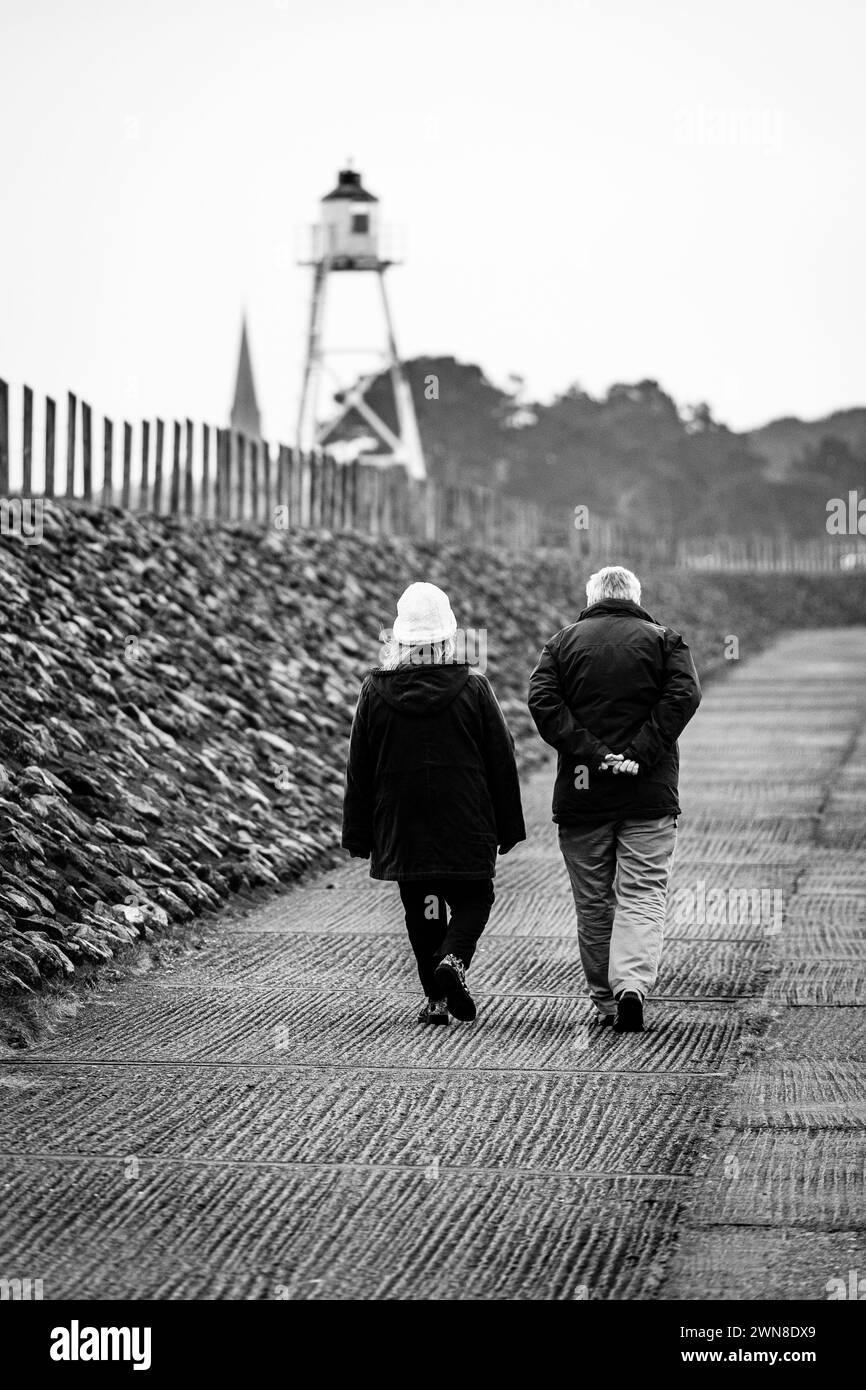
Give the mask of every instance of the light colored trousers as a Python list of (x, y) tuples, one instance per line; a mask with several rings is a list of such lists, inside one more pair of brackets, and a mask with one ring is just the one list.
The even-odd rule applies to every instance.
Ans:
[(585, 826), (559, 826), (559, 843), (568, 869), (576, 909), (580, 955), (591, 998), (600, 1015), (616, 1013), (615, 996), (623, 990), (637, 990), (643, 1000), (655, 984), (662, 947), (667, 890), (677, 837), (676, 817), (670, 815), (652, 819), (629, 819)]

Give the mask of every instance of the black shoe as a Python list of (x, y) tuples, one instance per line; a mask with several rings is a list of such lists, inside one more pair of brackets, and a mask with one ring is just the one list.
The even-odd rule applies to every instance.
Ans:
[(448, 1025), (450, 1021), (447, 1005), (445, 999), (437, 999), (427, 998), (417, 1017), (419, 1022), (423, 1024), (440, 1025)]
[(613, 1026), (616, 1019), (616, 1015), (612, 1013), (608, 1013), (604, 1014), (596, 1013), (594, 1017), (594, 1023), (598, 1026), (605, 1028)]
[(617, 998), (618, 1006), (616, 1020), (613, 1026), (616, 1032), (638, 1032), (644, 1030), (643, 1005), (641, 997), (636, 991), (625, 990)]
[(454, 954), (448, 954), (439, 964), (434, 973), (434, 981), (438, 989), (444, 993), (450, 1013), (459, 1021), (473, 1021), (476, 1017), (477, 1011), (475, 1003), (465, 984), (465, 969), (463, 963)]

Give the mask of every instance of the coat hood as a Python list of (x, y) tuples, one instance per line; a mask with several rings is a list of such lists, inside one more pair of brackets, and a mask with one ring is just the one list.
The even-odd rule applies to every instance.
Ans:
[(370, 676), (372, 687), (394, 710), (411, 717), (427, 717), (440, 714), (452, 703), (467, 684), (472, 669), (468, 663), (451, 663), (442, 665), (427, 665), (423, 664), (403, 666), (390, 670), (376, 670)]

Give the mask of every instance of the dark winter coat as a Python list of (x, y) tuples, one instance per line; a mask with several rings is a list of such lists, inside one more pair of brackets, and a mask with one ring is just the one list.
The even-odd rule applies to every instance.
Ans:
[(362, 684), (350, 738), (343, 815), (342, 845), (355, 855), (371, 855), (371, 876), (378, 879), (493, 878), (498, 845), (509, 846), (526, 839), (513, 740), (488, 679), (467, 664), (439, 665), (412, 665), (371, 672)]
[[(648, 612), (632, 601), (606, 599), (584, 610), (575, 623), (559, 631), (545, 646), (530, 679), (529, 708), (540, 734), (559, 754), (553, 802), (553, 819), (562, 824), (680, 814), (678, 795), (679, 752), (676, 740), (701, 702), (700, 684), (689, 649), (679, 633), (656, 622)], [(637, 776), (598, 771), (599, 765), (608, 752), (621, 753), (639, 764)]]

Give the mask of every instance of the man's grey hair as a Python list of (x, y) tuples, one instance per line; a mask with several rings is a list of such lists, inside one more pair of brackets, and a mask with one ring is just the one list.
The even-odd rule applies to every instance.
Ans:
[(641, 587), (640, 582), (634, 573), (622, 566), (607, 566), (591, 575), (586, 586), (587, 604), (592, 605), (606, 599), (626, 599), (639, 604), (641, 599)]

